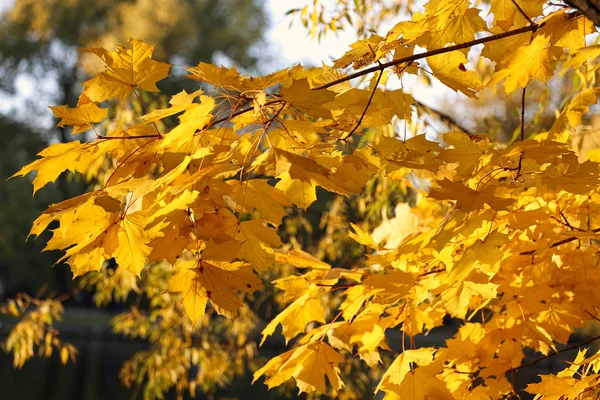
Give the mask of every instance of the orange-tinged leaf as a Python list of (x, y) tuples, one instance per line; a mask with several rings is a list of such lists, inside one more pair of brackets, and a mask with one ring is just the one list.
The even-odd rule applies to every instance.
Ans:
[(261, 280), (252, 272), (252, 268), (244, 263), (221, 263), (191, 260), (179, 263), (177, 272), (170, 278), (168, 290), (174, 292), (182, 292), (183, 299), (182, 301), (187, 315), (193, 323), (204, 315), (206, 304), (208, 300), (220, 314), (231, 317), (242, 305), (236, 292), (244, 292), (250, 294), (263, 287)]

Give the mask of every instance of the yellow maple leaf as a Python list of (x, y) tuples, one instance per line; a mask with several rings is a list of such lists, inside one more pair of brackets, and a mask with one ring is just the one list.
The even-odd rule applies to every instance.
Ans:
[(529, 384), (525, 389), (528, 393), (535, 394), (537, 399), (543, 396), (544, 400), (576, 399), (585, 391), (598, 385), (600, 381), (600, 375), (592, 374), (579, 379), (568, 377), (560, 377), (552, 375), (541, 375), (541, 382)]
[(280, 179), (274, 187), (281, 190), (290, 201), (298, 207), (306, 209), (317, 199), (316, 192), (316, 187), (309, 182), (291, 178), (289, 172), (285, 172), (278, 176)]
[(321, 298), (322, 294), (322, 289), (313, 287), (299, 297), (274, 318), (267, 325), (261, 333), (262, 335), (261, 346), (267, 337), (272, 335), (275, 331), (278, 325), (282, 325), (282, 332), (287, 342), (305, 330), (307, 324), (312, 321), (325, 323), (323, 302)]
[(265, 225), (264, 221), (260, 220), (250, 220), (235, 224), (227, 230), (233, 238), (242, 244), (239, 253), (246, 260), (259, 272), (263, 272), (267, 270), (272, 266), (274, 259), (274, 253), (272, 247), (280, 247), (282, 244), (276, 230), (273, 228)]
[(154, 122), (167, 117), (198, 106), (199, 104), (192, 102), (198, 97), (202, 98), (207, 96), (201, 96), (203, 92), (201, 89), (188, 94), (185, 90), (173, 96), (169, 102), (171, 107), (164, 109), (158, 109), (146, 114), (141, 117), (141, 120), (147, 123)]
[(439, 156), (440, 159), (449, 164), (457, 162), (460, 163), (456, 169), (458, 176), (470, 175), (479, 160), (491, 147), (491, 142), (487, 136), (485, 140), (476, 141), (463, 132), (454, 131), (446, 133), (442, 136), (444, 142), (452, 147), (444, 150)]
[(455, 91), (459, 91), (469, 97), (476, 98), (476, 94), (483, 86), (482, 82), (475, 72), (464, 68), (468, 61), (465, 55), (459, 51), (452, 51), (427, 58), (427, 62), (436, 78)]
[(139, 277), (148, 259), (151, 249), (147, 244), (149, 241), (149, 235), (147, 230), (145, 230), (145, 216), (143, 210), (126, 216), (121, 222), (121, 228), (118, 233), (119, 246), (114, 253), (114, 257), (119, 266), (133, 273)]
[[(507, 30), (516, 25), (524, 25), (529, 22), (522, 16), (520, 11), (512, 0), (492, 0), (490, 6), (489, 14), (494, 14), (494, 24), (505, 30)], [(542, 14), (544, 4), (546, 3), (545, 0), (525, 0), (517, 3), (521, 9), (529, 18), (533, 19)]]
[(97, 159), (104, 158), (108, 143), (88, 144), (83, 144), (78, 141), (74, 141), (66, 143), (58, 143), (49, 146), (38, 154), (39, 158), (22, 168), (12, 176), (23, 176), (33, 171), (38, 171), (33, 181), (33, 194), (41, 188), (47, 184), (56, 180), (61, 173), (67, 170), (84, 173)]
[(272, 359), (264, 366), (254, 373), (253, 382), (263, 375), (267, 375), (266, 383), (269, 388), (281, 385), (284, 382), (293, 377), (301, 392), (305, 391), (308, 392), (318, 391), (322, 393), (326, 392), (325, 376), (327, 378), (334, 389), (338, 390), (343, 387), (343, 383), (340, 378), (340, 372), (339, 363), (344, 361), (343, 357), (340, 355), (326, 343), (320, 341), (301, 346), (297, 348), (282, 354)]
[(491, 276), (496, 271), (498, 262), (509, 255), (509, 253), (500, 249), (504, 246), (508, 240), (507, 235), (495, 231), (486, 236), (483, 240), (478, 239), (469, 247), (465, 250), (460, 259), (454, 264), (450, 270), (450, 280), (453, 282), (462, 281), (474, 270), (479, 266), (484, 267), (484, 272), (488, 272)]
[(268, 184), (266, 180), (253, 179), (245, 182), (240, 182), (237, 180), (231, 180), (227, 182), (232, 191), (230, 198), (232, 202), (232, 209), (241, 211), (250, 212), (255, 208), (266, 221), (278, 226), (287, 214), (285, 207), (291, 206), (290, 202), (282, 191)]
[(539, 22), (541, 27), (537, 32), (538, 35), (542, 35), (548, 37), (551, 44), (557, 46), (568, 49), (571, 54), (586, 46), (585, 36), (594, 31), (594, 24), (583, 16), (581, 17), (574, 17), (571, 13), (567, 13), (565, 9), (560, 9), (548, 15)]
[(169, 280), (168, 290), (172, 292), (182, 292), (182, 301), (187, 315), (193, 323), (204, 315), (206, 305), (209, 300), (219, 314), (231, 317), (242, 305), (236, 292), (244, 292), (250, 294), (263, 287), (261, 280), (252, 272), (252, 268), (247, 264), (239, 262), (232, 263), (209, 262), (201, 260), (181, 261), (175, 266), (179, 269)]
[(252, 91), (262, 91), (279, 83), (288, 76), (290, 70), (286, 69), (261, 77), (246, 77), (241, 75), (235, 67), (229, 68), (222, 66), (218, 67), (214, 65), (200, 62), (196, 67), (191, 67), (186, 70), (191, 73), (185, 77), (198, 81), (208, 83), (216, 87), (231, 90), (235, 90), (243, 92)]
[(341, 69), (345, 68), (352, 64), (354, 69), (359, 69), (378, 60), (384, 54), (377, 53), (378, 47), (384, 38), (377, 35), (371, 35), (369, 38), (360, 40), (350, 45), (351, 50), (347, 51), (342, 57), (336, 60), (333, 65), (334, 68)]
[(456, 208), (465, 211), (470, 211), (484, 208), (484, 204), (488, 204), (493, 209), (497, 211), (504, 210), (516, 201), (511, 198), (503, 198), (499, 197), (494, 194), (495, 186), (489, 185), (478, 191), (472, 189), (458, 182), (453, 182), (447, 179), (437, 182), (441, 189), (432, 188), (429, 193), (430, 197), (441, 200), (447, 199), (456, 200)]
[(332, 269), (330, 265), (316, 258), (310, 254), (298, 249), (291, 250), (275, 250), (275, 261), (279, 263), (293, 265), (297, 267), (304, 268), (321, 269), (327, 270)]
[(505, 79), (504, 86), (507, 95), (519, 88), (524, 87), (534, 78), (546, 83), (553, 75), (555, 61), (560, 56), (561, 52), (559, 48), (551, 44), (544, 36), (536, 35), (533, 40), (529, 44), (519, 47), (507, 66), (496, 71), (492, 77), (489, 85), (494, 85)]
[[(487, 31), (487, 26), (484, 20), (479, 16), (480, 10), (476, 8), (469, 8), (464, 11), (460, 9), (459, 10), (451, 9), (451, 12), (447, 12), (440, 15), (436, 18), (430, 18), (429, 27), (431, 36), (429, 48), (434, 49), (441, 48), (450, 43), (459, 44), (473, 40), (478, 32)], [(448, 6), (462, 3), (460, 2), (454, 3), (447, 2)]]
[(324, 118), (331, 118), (331, 112), (327, 109), (323, 107), (324, 104), (329, 103), (334, 100), (336, 93), (329, 90), (312, 90), (308, 80), (306, 79), (301, 79), (299, 80), (295, 80), (289, 84), (281, 88), (280, 93), (283, 99), (295, 108), (314, 116)]
[(61, 106), (49, 107), (57, 118), (61, 118), (57, 126), (63, 127), (67, 125), (73, 125), (72, 134), (84, 132), (92, 128), (94, 123), (103, 121), (108, 116), (108, 109), (99, 107), (94, 103), (87, 103), (74, 108), (70, 108), (67, 106)]
[(415, 350), (405, 350), (398, 356), (388, 368), (382, 377), (375, 391), (383, 390), (389, 384), (401, 384), (407, 374), (415, 367), (428, 365), (432, 363), (436, 349), (423, 347)]
[(93, 101), (100, 102), (113, 98), (117, 98), (123, 100), (128, 97), (136, 87), (151, 92), (158, 92), (156, 82), (165, 78), (169, 74), (170, 65), (165, 63), (155, 61), (151, 58), (154, 51), (154, 46), (146, 44), (138, 40), (130, 39), (131, 49), (126, 49), (120, 45), (115, 52), (100, 48), (85, 48), (80, 50), (94, 54), (103, 60), (107, 67), (106, 71), (102, 72), (95, 77), (83, 83), (84, 87), (84, 94)]
[(436, 377), (438, 368), (430, 366), (421, 366), (406, 373), (400, 384), (391, 383), (387, 383), (380, 388), (387, 393), (384, 399), (420, 399), (453, 400), (454, 396), (449, 391), (445, 383)]

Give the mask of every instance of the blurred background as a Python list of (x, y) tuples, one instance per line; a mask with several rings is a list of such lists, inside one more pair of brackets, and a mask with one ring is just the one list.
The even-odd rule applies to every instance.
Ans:
[[(64, 130), (54, 127), (56, 123), (48, 106), (62, 104), (74, 106), (81, 91), (81, 83), (101, 67), (77, 49), (83, 47), (104, 47), (111, 50), (133, 37), (156, 45), (155, 58), (179, 66), (160, 87), (162, 93), (173, 94), (192, 87), (181, 78), (185, 67), (207, 62), (232, 66), (251, 74), (265, 74), (297, 63), (316, 65), (342, 55), (350, 43), (375, 28), (367, 27), (364, 32), (349, 29), (313, 40), (299, 21), (294, 21), (286, 13), (289, 9), (301, 7), (313, 1), (240, 0), (0, 0), (0, 302), (23, 292), (31, 295), (58, 296), (71, 293), (77, 286), (67, 265), (54, 265), (60, 255), (54, 252), (42, 252), (49, 234), (25, 241), (33, 220), (48, 206), (86, 191), (90, 184), (79, 176), (63, 176), (33, 196), (29, 179), (8, 179), (48, 144), (73, 140)], [(111, 331), (110, 319), (130, 306), (126, 303), (109, 302), (105, 308), (96, 309), (93, 292), (83, 292), (69, 298), (63, 322), (57, 325), (63, 338), (76, 346), (79, 352), (77, 363), (61, 366), (58, 357), (32, 359), (21, 370), (13, 369), (11, 355), (0, 352), (0, 383), (2, 399), (129, 399), (138, 397), (136, 389), (122, 386), (118, 376), (122, 364), (137, 352), (148, 348), (147, 340), (127, 338)], [(346, 199), (319, 192), (319, 201), (304, 214), (292, 215), (283, 223), (282, 234), (337, 266), (351, 266), (363, 254), (340, 227), (348, 221), (367, 220), (375, 228), (386, 218), (393, 218), (396, 204), (408, 198), (403, 189), (375, 179), (364, 198)], [(404, 83), (418, 101), (414, 118), (430, 120), (425, 133), (438, 133), (459, 127), (469, 133), (485, 133), (509, 142), (519, 126), (519, 99), (485, 91), (476, 108), (471, 100), (421, 76)], [(527, 131), (539, 131), (550, 128), (556, 111), (569, 95), (570, 79), (553, 81), (548, 87), (531, 85), (528, 89)], [(263, 384), (250, 385), (252, 372), (241, 370), (227, 387), (200, 391), (196, 398), (261, 398), (298, 397), (291, 393), (268, 391)], [(351, 372), (357, 374), (355, 398), (371, 397), (373, 386), (367, 372)], [(583, 128), (588, 146), (595, 147), (599, 143), (595, 118), (589, 118)], [(270, 357), (283, 351), (284, 343), (280, 337), (268, 341), (260, 351), (261, 356)], [(455, 328), (449, 320), (447, 330), (416, 342), (440, 344)], [(556, 356), (530, 373), (545, 372), (562, 363)], [(383, 35), (397, 20), (387, 15), (376, 28)], [(5, 337), (15, 322), (0, 316), (0, 336)], [(276, 311), (262, 311), (265, 320)], [(488, 68), (473, 61), (483, 74)]]

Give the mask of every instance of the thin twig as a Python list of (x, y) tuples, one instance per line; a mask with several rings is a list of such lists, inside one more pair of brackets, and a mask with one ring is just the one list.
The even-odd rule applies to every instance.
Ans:
[(142, 135), (114, 136), (102, 136), (100, 135), (96, 137), (99, 140), (124, 140), (139, 139), (150, 138), (154, 139), (162, 137), (161, 135)]
[(392, 66), (410, 62), (436, 55), (464, 49), (480, 44), (498, 40), (527, 32), (536, 32), (543, 24), (532, 24), (527, 26), (501, 33), (447, 47), (437, 49), (410, 56), (404, 57), (361, 70), (343, 77), (313, 88), (311, 90), (316, 90), (325, 89), (333, 86), (370, 73), (383, 70)]
[[(526, 86), (523, 87), (521, 102), (521, 119), (520, 136), (520, 140), (524, 142), (525, 134), (524, 136), (525, 122), (525, 104), (526, 90)], [(523, 152), (521, 151), (517, 168), (516, 178), (515, 179), (519, 177), (520, 176), (523, 158)]]
[(375, 84), (366, 105), (364, 110), (359, 119), (357, 123), (354, 127), (345, 137), (340, 139), (340, 140), (345, 141), (353, 135), (353, 134), (358, 128), (360, 126), (369, 107), (376, 91), (380, 81), (383, 74), (383, 71), (381, 71), (378, 76)]
[(447, 124), (450, 128), (457, 129), (465, 133), (470, 136), (474, 134), (463, 126), (451, 116), (438, 110), (434, 109), (423, 103), (415, 99), (415, 103), (417, 107), (422, 109), (425, 113), (437, 115), (440, 120)]
[(572, 350), (577, 349), (584, 345), (600, 339), (600, 335), (593, 337), (583, 341), (576, 345), (574, 345), (564, 348), (553, 353), (539, 358), (510, 369), (505, 372), (511, 372), (516, 371), (522, 368), (534, 365), (544, 360), (556, 355)]
[(515, 0), (511, 0), (512, 2), (520, 13), (530, 24), (534, 24), (532, 20), (530, 18), (518, 4)]
[(525, 126), (525, 105), (526, 91), (526, 87), (527, 86), (523, 87), (521, 102), (521, 121), (520, 140), (524, 142), (525, 136), (524, 132)]
[[(558, 241), (549, 246), (549, 248), (553, 248), (579, 239), (578, 237), (568, 237), (568, 238)], [(534, 254), (539, 250), (537, 249), (533, 250), (525, 251), (519, 253), (519, 255), (529, 255)], [(590, 231), (596, 233), (600, 232), (600, 228), (597, 228)]]
[(107, 180), (105, 184), (104, 189), (108, 188), (107, 187), (114, 175), (121, 166), (133, 155), (144, 147), (158, 139), (159, 138), (155, 138), (155, 139), (149, 141), (145, 143), (133, 151), (128, 155), (116, 166), (114, 171), (111, 174)]
[[(203, 129), (208, 129), (217, 124), (223, 122), (227, 121), (237, 116), (241, 115), (250, 111), (254, 110), (254, 107), (249, 107), (244, 109), (234, 112), (227, 116), (213, 121), (205, 128)], [(281, 103), (283, 101), (279, 99), (277, 100), (273, 100), (265, 103), (264, 106), (272, 105)]]

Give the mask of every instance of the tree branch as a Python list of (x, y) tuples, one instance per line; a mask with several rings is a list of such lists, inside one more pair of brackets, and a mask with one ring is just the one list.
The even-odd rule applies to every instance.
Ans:
[[(553, 248), (576, 240), (581, 238), (575, 237), (569, 237), (565, 239), (563, 239), (552, 244), (549, 248)], [(525, 251), (519, 253), (519, 255), (529, 255), (537, 253), (537, 249), (533, 250)], [(596, 233), (600, 232), (600, 228), (597, 228), (592, 230), (592, 232)]]
[(530, 18), (519, 5), (515, 0), (511, 0), (512, 2), (523, 17), (531, 24), (533, 24), (533, 22)]
[(475, 45), (481, 44), (528, 32), (534, 32), (540, 28), (542, 24), (533, 24), (524, 27), (497, 34), (451, 46), (446, 47), (394, 60), (361, 70), (343, 77), (313, 88), (311, 90), (316, 90), (325, 89), (335, 85), (373, 72), (380, 71), (393, 66), (414, 61), (436, 55), (446, 53), (471, 47)]
[(600, 26), (600, 0), (565, 0), (565, 3), (577, 9), (584, 15), (590, 19), (596, 26)]
[(415, 101), (417, 108), (428, 114), (435, 114), (440, 120), (448, 125), (452, 129), (456, 129), (461, 131), (465, 133), (470, 136), (474, 134), (463, 126), (451, 116), (441, 111), (434, 109), (423, 103), (415, 99)]
[(516, 371), (522, 368), (537, 364), (542, 361), (558, 354), (572, 350), (577, 349), (586, 344), (600, 339), (600, 335), (593, 337), (583, 341), (575, 345), (570, 346), (557, 351), (554, 353), (541, 357), (530, 362), (525, 363), (518, 366), (510, 369), (506, 371), (506, 373)]

